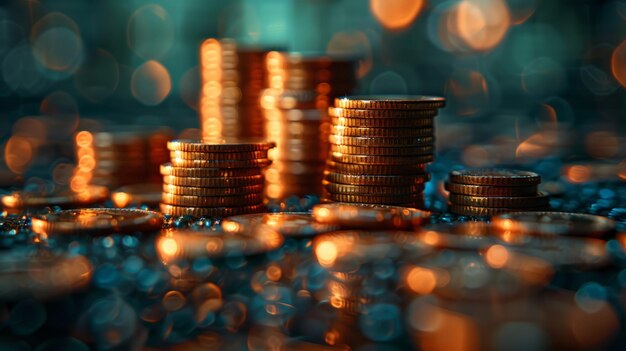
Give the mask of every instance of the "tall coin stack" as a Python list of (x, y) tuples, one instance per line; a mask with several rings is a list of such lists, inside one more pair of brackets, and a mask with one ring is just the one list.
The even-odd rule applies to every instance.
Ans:
[(434, 118), (437, 114), (437, 109), (445, 106), (445, 99), (440, 97), (416, 96), (353, 96), (335, 99), (335, 107), (329, 109), (332, 125), (330, 139), (330, 154), (326, 164), (323, 184), (325, 188), (323, 201), (370, 204), (397, 205), (409, 207), (423, 207), (423, 196), (424, 184), (430, 177), (426, 170), (426, 165), (434, 160)]
[(266, 193), (269, 198), (281, 199), (291, 195), (322, 194), (321, 184), (325, 162), (329, 150), (328, 139), (330, 131), (330, 126), (327, 108), (336, 96), (351, 92), (356, 84), (355, 66), (357, 62), (352, 58), (340, 58), (323, 55), (317, 56), (294, 53), (270, 52), (266, 59), (266, 71), (268, 88), (264, 91), (261, 103), (264, 112), (266, 136), (277, 143), (277, 148), (270, 152), (273, 163), (266, 173)]
[(196, 217), (204, 217), (219, 218), (232, 215), (261, 212), (264, 210), (263, 199), (264, 180), (263, 169), (272, 163), (268, 158), (268, 151), (275, 146), (272, 142), (253, 140), (221, 139), (212, 141), (188, 140), (176, 140), (168, 143), (172, 162), (160, 166), (164, 181), (161, 208), (161, 212), (177, 216), (190, 215)]
[(504, 169), (466, 169), (468, 170), (453, 171), (449, 173), (449, 180), (445, 184), (445, 188), (449, 193), (449, 211), (458, 215), (473, 216), (490, 216), (509, 212), (522, 211), (544, 210), (549, 207), (549, 197), (537, 190), (542, 178), (534, 172)]
[(172, 138), (171, 130), (167, 129), (159, 129), (153, 131), (143, 132), (127, 131), (95, 132), (84, 130), (77, 133), (74, 137), (77, 166), (72, 177), (73, 187), (89, 184), (106, 186), (111, 189), (126, 185), (149, 182), (160, 183), (159, 170), (160, 165), (168, 160), (167, 142)]
[(223, 39), (207, 39), (201, 44), (200, 53), (201, 88), (199, 102), (200, 123), (203, 138), (222, 137), (262, 137), (264, 132), (263, 127), (263, 117), (259, 103), (261, 92), (265, 85), (265, 79), (264, 62), (267, 51), (254, 49), (240, 49), (233, 40)]

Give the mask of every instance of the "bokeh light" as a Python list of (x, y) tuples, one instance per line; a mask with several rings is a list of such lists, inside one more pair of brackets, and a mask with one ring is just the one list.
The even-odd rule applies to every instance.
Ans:
[(622, 86), (626, 87), (626, 40), (616, 47), (614, 51), (611, 59), (611, 63), (612, 71), (614, 76), (619, 82)]
[(370, 0), (370, 8), (374, 16), (379, 23), (387, 29), (392, 30), (400, 30), (408, 27), (415, 21), (425, 4), (425, 0)]
[(119, 66), (114, 56), (110, 53), (103, 49), (98, 48), (94, 53), (86, 57), (80, 68), (74, 76), (74, 80), (76, 89), (82, 96), (92, 102), (101, 102), (113, 94), (118, 87), (120, 74), (119, 70)]
[(148, 61), (136, 69), (133, 73), (131, 80), (131, 90), (134, 97), (140, 102), (148, 106), (154, 106), (159, 104), (171, 93), (171, 80), (170, 75), (167, 69), (157, 61)]
[(136, 10), (129, 19), (127, 31), (128, 44), (135, 53), (140, 57), (146, 59), (159, 59), (168, 53), (174, 42), (175, 30), (174, 24), (169, 14), (161, 5), (155, 4), (148, 4)]

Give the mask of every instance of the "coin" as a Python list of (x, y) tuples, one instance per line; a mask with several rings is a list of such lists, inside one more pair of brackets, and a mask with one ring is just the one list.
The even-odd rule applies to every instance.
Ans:
[(193, 139), (184, 139), (169, 141), (167, 145), (168, 149), (172, 151), (205, 152), (222, 152), (227, 153), (253, 151), (264, 151), (275, 147), (275, 143), (259, 139), (248, 139), (226, 138), (216, 138), (212, 139), (201, 140)]
[(361, 119), (433, 119), (438, 113), (436, 109), (411, 109), (407, 110), (395, 109), (349, 109), (334, 107), (330, 107), (328, 110), (329, 115), (335, 117), (342, 117), (350, 119), (356, 118)]
[[(258, 193), (263, 192), (263, 185), (257, 185), (238, 187), (222, 187), (218, 188), (200, 187), (179, 186), (168, 184), (163, 184), (162, 191), (168, 193), (175, 195), (204, 196), (233, 196)], [(159, 201), (162, 195), (159, 192)]]
[(370, 195), (401, 195), (409, 193), (416, 193), (424, 191), (424, 184), (419, 184), (393, 187), (385, 186), (350, 185), (333, 183), (324, 181), (323, 184), (328, 192), (332, 194)]
[(188, 177), (235, 177), (258, 176), (262, 175), (262, 170), (258, 168), (237, 168), (233, 169), (213, 168), (193, 168), (175, 167), (170, 164), (172, 163), (168, 163), (160, 165), (160, 173), (165, 176)]
[(383, 156), (406, 156), (429, 155), (434, 154), (434, 146), (404, 147), (364, 147), (348, 145), (340, 145), (330, 144), (330, 151), (334, 154), (360, 155)]
[(273, 162), (268, 159), (240, 160), (190, 160), (174, 158), (171, 161), (172, 166), (176, 167), (203, 168), (263, 168), (268, 166)]
[(559, 235), (568, 236), (590, 237), (606, 239), (612, 237), (615, 232), (615, 221), (601, 216), (577, 213), (559, 212), (514, 212), (505, 214), (492, 218), (492, 223), (499, 231), (513, 235), (526, 235), (549, 236)]
[(449, 177), (450, 182), (459, 184), (478, 185), (505, 186), (527, 186), (538, 185), (541, 181), (541, 177), (537, 174), (533, 172), (504, 169), (484, 169), (470, 169), (450, 172)]
[(329, 142), (333, 144), (342, 145), (349, 145), (367, 147), (371, 146), (386, 147), (428, 146), (432, 146), (434, 142), (434, 138), (432, 137), (398, 138), (392, 138), (390, 137), (386, 138), (382, 137), (378, 138), (372, 137), (347, 137), (334, 134), (329, 134)]
[(445, 99), (441, 97), (414, 95), (384, 95), (358, 96), (339, 97), (335, 99), (335, 107), (349, 109), (371, 109), (394, 110), (406, 110), (435, 109), (445, 107)]
[(322, 204), (314, 206), (312, 215), (315, 220), (320, 223), (332, 225), (336, 225), (347, 228), (362, 229), (410, 229), (414, 227), (422, 226), (430, 221), (430, 212), (412, 208), (378, 205), (351, 204), (345, 203), (332, 203), (330, 204)]
[[(519, 211), (519, 209), (505, 208), (497, 208), (483, 207), (460, 205), (456, 205), (452, 204), (448, 206), (449, 211), (458, 215), (469, 216), (483, 217), (504, 214), (504, 213), (513, 212)], [(524, 211), (544, 211), (545, 207), (543, 208), (525, 208)]]
[(326, 164), (329, 170), (339, 173), (354, 175), (387, 175), (391, 174), (396, 175), (424, 175), (426, 172), (426, 164), (400, 165), (385, 165), (363, 164), (354, 164), (337, 162), (327, 159)]
[(478, 196), (532, 196), (537, 194), (537, 185), (529, 186), (518, 186), (514, 187), (496, 186), (486, 186), (462, 184), (453, 183), (445, 181), (444, 188), (451, 193)]
[(447, 249), (467, 251), (485, 250), (491, 246), (498, 243), (496, 230), (491, 224), (483, 222), (466, 222), (450, 224), (444, 223), (431, 224), (421, 228), (418, 232), (418, 237), (426, 244), (441, 249)]
[(32, 228), (33, 232), (43, 235), (49, 236), (54, 235), (106, 235), (118, 233), (132, 234), (136, 232), (141, 232), (145, 233), (160, 230), (163, 223), (163, 218), (159, 213), (151, 211), (131, 209), (107, 208), (94, 208), (90, 209), (67, 210), (33, 217), (32, 222)]
[(263, 151), (235, 152), (230, 153), (200, 152), (174, 151), (169, 152), (172, 159), (179, 158), (179, 159), (192, 160), (244, 160), (267, 159), (268, 149)]
[(19, 191), (0, 197), (3, 207), (12, 209), (33, 208), (37, 208), (49, 206), (58, 206), (62, 207), (75, 206), (83, 206), (91, 204), (106, 202), (109, 198), (109, 192), (106, 187), (95, 185), (89, 185), (84, 190), (78, 191), (73, 191), (69, 189), (60, 190), (52, 192), (35, 192)]
[(201, 229), (197, 230), (189, 229), (168, 229), (163, 231), (156, 241), (155, 245), (161, 261), (167, 264), (183, 259), (211, 258), (215, 259), (219, 258), (249, 256), (263, 254), (280, 248), (284, 241), (283, 236), (271, 227), (264, 225), (257, 225), (238, 232), (234, 235), (220, 230)]
[(188, 216), (199, 217), (222, 218), (228, 216), (250, 213), (257, 213), (266, 210), (265, 204), (260, 204), (237, 207), (185, 207), (166, 204), (161, 203), (160, 206), (161, 212), (167, 214), (174, 216)]
[(4, 301), (24, 301), (25, 297), (41, 299), (56, 297), (85, 288), (90, 284), (94, 268), (86, 257), (78, 255), (66, 256), (55, 255), (45, 251), (25, 249), (4, 250), (0, 258), (0, 297)]
[(162, 203), (178, 206), (209, 207), (215, 207), (242, 206), (260, 204), (263, 200), (263, 194), (261, 193), (248, 194), (236, 196), (200, 196), (178, 195), (167, 193), (162, 193)]
[(400, 156), (384, 156), (361, 154), (363, 155), (345, 154), (334, 152), (330, 156), (330, 160), (340, 163), (344, 163), (372, 165), (408, 165), (423, 164), (431, 162), (434, 160), (434, 155)]
[(217, 177), (213, 178), (205, 177), (188, 177), (166, 176), (163, 177), (164, 183), (179, 186), (204, 187), (214, 188), (217, 187), (237, 187), (257, 185), (263, 184), (264, 180), (264, 176), (261, 175), (257, 176), (233, 177)]
[(402, 128), (378, 128), (356, 127), (346, 127), (333, 125), (331, 129), (331, 133), (341, 136), (362, 137), (375, 137), (398, 138), (432, 137), (434, 132), (433, 128), (429, 127), (416, 129)]
[(161, 194), (161, 186), (158, 184), (148, 184), (139, 184), (124, 186), (115, 190), (111, 195), (111, 199), (116, 207), (123, 208), (132, 204), (153, 206), (160, 202)]
[(523, 208), (532, 207), (530, 208), (548, 207), (549, 203), (549, 197), (542, 193), (538, 193), (534, 196), (522, 197), (488, 197), (478, 196), (462, 195), (451, 193), (449, 195), (449, 201), (456, 205), (461, 205), (485, 207), (490, 207)]
[(388, 176), (380, 175), (353, 175), (331, 172), (325, 172), (325, 180), (334, 183), (353, 185), (368, 185), (373, 186), (377, 185), (388, 186), (403, 186), (408, 185), (423, 184), (431, 178), (428, 174), (416, 176), (418, 175), (411, 176), (407, 175)]
[(266, 224), (285, 236), (302, 237), (307, 237), (337, 230), (340, 228), (338, 225), (319, 223), (315, 221), (310, 213), (304, 212), (284, 212), (282, 213), (263, 213), (242, 215), (225, 218), (222, 222), (222, 227), (225, 232), (236, 233), (259, 224)]
[(409, 193), (402, 195), (361, 195), (339, 194), (330, 193), (326, 195), (328, 199), (337, 202), (358, 203), (371, 204), (394, 205), (405, 203), (423, 201), (423, 193)]
[(331, 123), (336, 126), (353, 127), (380, 128), (432, 128), (434, 124), (434, 120), (431, 118), (407, 119), (375, 118), (358, 118), (336, 117), (331, 116)]

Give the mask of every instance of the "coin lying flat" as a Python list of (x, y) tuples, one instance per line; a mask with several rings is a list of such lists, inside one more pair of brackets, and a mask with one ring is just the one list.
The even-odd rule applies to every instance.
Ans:
[(352, 155), (382, 156), (417, 156), (430, 155), (434, 154), (434, 146), (404, 147), (366, 147), (347, 145), (340, 145), (330, 144), (330, 151), (334, 154), (332, 155), (338, 154), (340, 158), (343, 154)]
[(475, 185), (461, 184), (446, 182), (444, 185), (445, 189), (451, 193), (475, 196), (533, 196), (537, 194), (537, 185), (527, 186), (518, 186), (514, 187), (498, 186), (487, 186)]
[(112, 192), (111, 197), (115, 206), (121, 208), (127, 207), (132, 204), (153, 206), (160, 202), (161, 194), (161, 186), (158, 184), (148, 184), (138, 184), (121, 187)]
[(413, 208), (378, 205), (350, 204), (344, 203), (330, 203), (317, 205), (313, 207), (312, 215), (317, 222), (332, 225), (337, 225), (345, 228), (380, 229), (408, 229), (421, 226), (430, 221), (430, 212)]
[(424, 184), (416, 184), (412, 185), (391, 187), (385, 186), (350, 185), (333, 183), (324, 181), (323, 184), (327, 191), (332, 194), (368, 195), (401, 195), (411, 193), (423, 192), (424, 188)]
[(275, 147), (275, 143), (259, 139), (248, 139), (226, 138), (216, 138), (214, 139), (199, 140), (195, 139), (182, 139), (170, 141), (167, 145), (169, 150), (176, 151), (203, 152), (223, 152), (227, 153), (234, 152), (261, 151), (268, 150)]
[(335, 107), (349, 109), (371, 109), (394, 110), (408, 110), (435, 109), (445, 107), (445, 98), (439, 97), (414, 95), (416, 96), (406, 95), (373, 95), (371, 96), (349, 96), (335, 99)]
[(117, 233), (124, 233), (131, 234), (137, 232), (153, 232), (161, 229), (163, 222), (162, 215), (156, 212), (143, 210), (111, 208), (95, 208), (89, 209), (66, 210), (54, 213), (36, 216), (32, 220), (32, 230), (36, 233), (49, 236), (54, 235), (107, 235)]
[(502, 232), (506, 232), (515, 235), (526, 235), (549, 236), (558, 235), (603, 238), (609, 238), (615, 233), (615, 222), (605, 217), (594, 215), (576, 213), (560, 212), (514, 212), (501, 215), (493, 218), (492, 222), (495, 227)]
[[(176, 195), (203, 196), (234, 196), (258, 193), (263, 192), (263, 185), (256, 185), (240, 187), (224, 187), (216, 188), (200, 187), (178, 186), (167, 184), (163, 184), (162, 191), (168, 193)], [(159, 192), (159, 201), (161, 198), (161, 192)]]
[(239, 160), (206, 160), (173, 158), (171, 161), (172, 166), (176, 167), (191, 168), (263, 168), (269, 166), (272, 162), (271, 160), (267, 159)]
[(207, 207), (219, 207), (255, 205), (261, 203), (263, 200), (263, 194), (261, 193), (248, 194), (236, 196), (199, 196), (177, 195), (169, 193), (162, 193), (162, 203), (178, 206)]
[(434, 159), (434, 155), (430, 154), (410, 156), (394, 156), (362, 155), (345, 154), (334, 152), (330, 154), (330, 159), (335, 162), (341, 163), (362, 164), (385, 165), (407, 165), (424, 164), (432, 162)]
[[(382, 128), (416, 128), (433, 127), (434, 122), (432, 117), (426, 118), (409, 119), (409, 118), (402, 119), (382, 118), (358, 118), (336, 117), (331, 117), (332, 124), (336, 126), (353, 127)], [(381, 112), (385, 110), (377, 110)]]
[(419, 175), (425, 176), (427, 164), (399, 165), (385, 165), (363, 164), (356, 164), (336, 162), (331, 160), (327, 160), (326, 163), (328, 170), (343, 174), (356, 175)]
[(236, 233), (250, 228), (259, 224), (266, 224), (285, 236), (292, 237), (308, 237), (337, 230), (341, 227), (337, 225), (316, 222), (310, 213), (302, 212), (285, 212), (283, 213), (264, 213), (240, 215), (226, 218), (222, 222), (222, 227), (225, 232)]
[(345, 127), (336, 125), (331, 128), (331, 133), (339, 136), (366, 137), (389, 137), (396, 138), (394, 137), (404, 138), (431, 137), (434, 135), (434, 131), (432, 127), (422, 128), (378, 128), (356, 127)]
[(456, 205), (460, 205), (498, 208), (502, 207), (509, 208), (533, 208), (548, 207), (549, 203), (549, 197), (542, 193), (538, 193), (534, 196), (516, 197), (511, 196), (507, 197), (494, 196), (490, 197), (480, 196), (462, 195), (451, 193), (449, 195), (449, 201)]
[(334, 183), (353, 185), (367, 185), (374, 186), (378, 185), (385, 186), (400, 186), (422, 184), (429, 180), (429, 174), (419, 175), (399, 175), (395, 176), (377, 175), (352, 175), (333, 172), (325, 172), (325, 180)]
[(417, 203), (423, 201), (423, 195), (420, 191), (419, 193), (408, 193), (401, 195), (362, 195), (340, 194), (327, 193), (324, 197), (330, 200), (338, 202), (357, 203), (373, 204), (394, 205), (408, 203)]
[(82, 206), (97, 203), (102, 203), (109, 199), (109, 192), (107, 188), (103, 186), (91, 185), (80, 191), (65, 190), (57, 191), (51, 193), (45, 192), (40, 193), (20, 191), (5, 195), (1, 197), (2, 205), (6, 208), (16, 209), (27, 208), (36, 208), (50, 206), (59, 206), (63, 207), (76, 206)]
[(421, 137), (394, 138), (390, 137), (351, 137), (332, 134), (329, 137), (330, 143), (340, 145), (348, 145), (366, 147), (374, 146), (383, 147), (407, 147), (428, 146), (432, 146), (434, 142), (433, 136)]
[(466, 222), (462, 223), (448, 224), (444, 223), (432, 224), (425, 226), (418, 231), (418, 236), (425, 244), (441, 249), (447, 249), (465, 251), (485, 250), (491, 246), (498, 243), (497, 236), (495, 229), (491, 224), (483, 222)]
[(258, 168), (238, 168), (234, 169), (212, 168), (191, 168), (175, 167), (170, 164), (172, 163), (167, 163), (160, 166), (160, 173), (165, 176), (188, 177), (235, 177), (258, 176), (262, 175), (262, 170)]
[(449, 175), (449, 180), (453, 183), (475, 185), (508, 186), (527, 186), (538, 185), (541, 181), (541, 177), (537, 174), (533, 172), (504, 169), (467, 169), (469, 170), (451, 171)]
[[(520, 210), (518, 209), (506, 208), (502, 207), (500, 208), (484, 207), (457, 205), (452, 204), (448, 206), (449, 211), (458, 215), (471, 216), (476, 216), (481, 217), (498, 215), (510, 212), (515, 212)], [(540, 208), (525, 208), (524, 211), (544, 211), (547, 209), (544, 207)]]
[(328, 112), (330, 116), (336, 117), (364, 119), (408, 119), (431, 118), (435, 117), (437, 114), (437, 109), (411, 109), (407, 110), (391, 109), (349, 109), (334, 107), (330, 107)]
[(265, 178), (261, 175), (255, 176), (233, 177), (217, 177), (213, 178), (205, 177), (188, 177), (166, 176), (163, 177), (164, 183), (179, 186), (202, 187), (208, 187), (212, 188), (217, 187), (237, 187), (259, 185), (263, 184)]
[(267, 159), (268, 151), (270, 150), (258, 151), (232, 152), (225, 153), (209, 152), (200, 152), (178, 151), (170, 151), (170, 157), (173, 159), (177, 158), (189, 160), (223, 160), (244, 160)]
[(251, 213), (256, 213), (265, 211), (266, 209), (265, 205), (263, 204), (235, 207), (197, 207), (185, 206), (187, 207), (164, 204), (162, 203), (160, 207), (162, 213), (174, 216), (188, 216), (199, 217), (222, 218), (228, 216)]

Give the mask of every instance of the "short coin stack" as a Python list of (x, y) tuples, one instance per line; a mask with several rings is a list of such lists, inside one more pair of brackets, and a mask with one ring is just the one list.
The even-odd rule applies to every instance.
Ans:
[(434, 118), (437, 114), (437, 109), (445, 106), (445, 99), (440, 97), (416, 96), (354, 96), (335, 99), (335, 107), (329, 109), (332, 125), (330, 140), (330, 154), (327, 161), (324, 179), (325, 192), (323, 200), (335, 202), (393, 205), (412, 207), (423, 207), (423, 197), (424, 183), (430, 179), (425, 167), (434, 159)]
[(265, 56), (268, 52), (261, 49), (246, 49), (239, 47), (233, 40), (225, 39), (206, 39), (200, 47), (200, 63), (201, 83), (199, 108), (202, 137), (263, 137), (263, 118), (259, 103), (260, 94), (265, 85), (265, 72), (263, 68)]
[(274, 147), (274, 143), (260, 140), (230, 139), (213, 139), (209, 140), (177, 140), (167, 143), (171, 154), (171, 163), (161, 165), (161, 172), (164, 181), (161, 208), (162, 212), (176, 216), (190, 215), (197, 217), (219, 218), (232, 215), (261, 212), (264, 210), (263, 199), (263, 186), (264, 182), (263, 169), (272, 163), (267, 157), (268, 150)]
[(504, 169), (466, 169), (468, 170), (452, 171), (449, 175), (449, 180), (445, 185), (446, 190), (449, 191), (449, 209), (452, 213), (469, 216), (488, 216), (523, 210), (529, 211), (538, 210), (546, 210), (549, 206), (549, 197), (542, 193), (538, 192), (537, 188), (541, 181), (541, 177), (533, 172)]
[(330, 129), (330, 124), (327, 108), (336, 96), (350, 92), (356, 86), (355, 60), (351, 58), (341, 58), (324, 55), (304, 55), (296, 53), (269, 52), (266, 61), (267, 88), (264, 92), (261, 102), (265, 118), (266, 137), (276, 142), (278, 147), (270, 152), (273, 163), (266, 173), (266, 193), (269, 198), (280, 199), (293, 195), (321, 194), (324, 164), (329, 152), (328, 140)]

